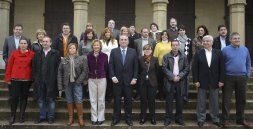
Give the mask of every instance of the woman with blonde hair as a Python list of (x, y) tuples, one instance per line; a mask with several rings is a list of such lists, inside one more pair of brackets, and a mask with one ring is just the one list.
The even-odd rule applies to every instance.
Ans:
[(106, 78), (108, 67), (108, 57), (105, 53), (101, 52), (102, 46), (102, 44), (100, 40), (95, 40), (97, 39), (93, 40), (91, 47), (92, 47), (93, 51), (88, 54), (87, 56), (89, 72), (88, 77), (88, 85), (90, 98), (91, 110), (91, 117), (92, 125), (100, 125), (104, 122), (105, 118), (104, 113), (105, 115), (105, 99), (106, 87), (107, 83)]
[(67, 56), (63, 59), (62, 59), (58, 69), (58, 73), (57, 77), (58, 87), (59, 91), (60, 91), (64, 90), (66, 98), (69, 117), (67, 124), (69, 126), (74, 122), (73, 118), (74, 108), (74, 103), (77, 110), (78, 118), (80, 126), (84, 126), (83, 113), (83, 103), (82, 98), (83, 92), (81, 83), (85, 80), (87, 80), (88, 67), (87, 62), (87, 58), (84, 56), (78, 56), (77, 53), (77, 45), (74, 43), (70, 43), (67, 48)]
[(31, 50), (35, 52), (36, 53), (40, 52), (41, 50), (42, 52), (42, 47), (41, 42), (42, 44), (43, 39), (47, 34), (45, 30), (43, 29), (37, 29), (36, 32), (36, 39), (38, 39), (34, 41), (31, 46)]

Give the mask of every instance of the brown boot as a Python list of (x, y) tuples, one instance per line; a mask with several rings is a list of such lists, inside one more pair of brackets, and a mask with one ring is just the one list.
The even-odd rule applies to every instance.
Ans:
[(78, 103), (77, 105), (76, 103), (76, 108), (78, 116), (79, 124), (80, 126), (84, 126), (83, 113), (83, 104), (82, 103)]
[(73, 103), (68, 103), (67, 106), (69, 118), (67, 124), (69, 126), (71, 126), (73, 122), (73, 117), (74, 107)]

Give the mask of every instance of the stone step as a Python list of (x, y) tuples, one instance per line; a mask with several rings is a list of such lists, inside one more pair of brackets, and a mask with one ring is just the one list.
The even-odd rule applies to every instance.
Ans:
[[(188, 103), (184, 104), (184, 109), (196, 109), (197, 101), (196, 99), (190, 99)], [(64, 109), (66, 108), (66, 102), (64, 98), (56, 100), (56, 104), (57, 108)], [(8, 109), (9, 107), (8, 100), (5, 96), (4, 98), (0, 98), (0, 102), (2, 110), (3, 109)], [(30, 97), (28, 100), (27, 108), (38, 108), (38, 106), (37, 102), (34, 101), (33, 98)], [(165, 101), (163, 101), (156, 99), (156, 104), (155, 102), (156, 108), (157, 109), (164, 109), (166, 104), (165, 105)], [(246, 103), (246, 109), (253, 109), (253, 99), (248, 99)], [(133, 109), (140, 109), (140, 101), (138, 100), (133, 100), (133, 101), (132, 105)], [(113, 107), (113, 101), (111, 102), (107, 102), (105, 103), (106, 109), (112, 109)], [(83, 101), (85, 108), (90, 108), (90, 102), (86, 100), (84, 101)], [(234, 109), (235, 109), (235, 100), (233, 99), (231, 104), (231, 108)], [(209, 102), (209, 100), (206, 100), (206, 104), (208, 108)], [(222, 106), (222, 104), (221, 106), (222, 101), (220, 98), (220, 110)], [(175, 101), (173, 104), (174, 109), (176, 108)], [(122, 100), (122, 104), (123, 106), (123, 102)]]
[[(26, 113), (25, 115), (27, 120), (36, 120), (39, 116), (39, 109), (37, 108), (27, 108)], [(68, 116), (67, 109), (60, 109), (56, 107), (56, 110), (55, 119), (60, 120), (67, 120)], [(196, 110), (192, 110), (186, 109), (188, 110), (183, 110), (183, 118), (186, 120), (196, 120)], [(5, 120), (10, 117), (10, 109), (0, 109), (0, 120)], [(165, 114), (165, 109), (157, 109), (156, 112), (156, 117), (158, 121), (164, 120)], [(133, 120), (138, 120), (139, 118), (140, 113), (140, 109), (133, 109), (132, 112), (132, 116)], [(105, 112), (105, 117), (107, 120), (111, 120), (112, 119), (113, 109), (106, 109)], [(253, 120), (252, 114), (253, 116), (253, 110), (245, 110), (245, 118), (248, 120)], [(91, 110), (84, 107), (84, 118), (86, 119), (90, 119), (90, 115), (91, 115), (90, 111)], [(231, 110), (231, 113), (230, 118), (233, 120), (235, 120), (235, 110)], [(207, 119), (210, 119), (209, 111), (207, 109)], [(124, 112), (122, 107), (122, 113), (121, 117), (123, 120), (124, 116)], [(17, 111), (17, 115), (18, 117), (18, 113)], [(76, 114), (75, 112), (75, 116), (76, 118)], [(148, 116), (147, 114), (147, 118), (149, 118)], [(221, 111), (220, 112), (221, 114)]]
[[(133, 121), (133, 126), (131, 127), (127, 126), (125, 122), (125, 121), (122, 120), (120, 123), (115, 126), (112, 127), (110, 124), (111, 124), (111, 121), (107, 120), (100, 126), (92, 126), (90, 121), (86, 121), (85, 127), (83, 128), (95, 129), (99, 129), (97, 128), (104, 129), (127, 129), (131, 128), (136, 129), (168, 129), (188, 129), (192, 128), (194, 129), (198, 128), (196, 121), (185, 121), (185, 126), (181, 126), (174, 123), (174, 122), (170, 125), (167, 127), (166, 128), (163, 124), (163, 121), (157, 121), (157, 124), (155, 125), (150, 124), (150, 123), (148, 120), (144, 125), (140, 125), (139, 122), (140, 121)], [(56, 119), (55, 123), (51, 124), (44, 123), (38, 124), (34, 124), (34, 121), (27, 121), (21, 124), (22, 123), (15, 123), (14, 125), (10, 126), (7, 121), (0, 121), (0, 123), (1, 129), (80, 129), (79, 125), (78, 125), (77, 121), (71, 126), (67, 126), (65, 121), (57, 121)], [(201, 129), (216, 129), (218, 128), (211, 123), (209, 121), (205, 123), (203, 128)], [(244, 129), (244, 127), (240, 125), (235, 124), (234, 122), (229, 125), (228, 129)]]
[[(189, 99), (196, 99), (197, 97), (197, 90), (196, 89), (194, 90), (189, 90)], [(8, 95), (8, 90), (5, 86), (5, 88), (0, 88), (0, 95), (3, 97), (7, 97)], [(247, 95), (247, 99), (253, 99), (253, 91), (249, 90), (248, 90), (246, 94)], [(32, 96), (33, 92), (33, 89), (31, 88), (30, 87), (29, 96)], [(221, 98), (222, 93), (221, 89), (219, 92)], [(233, 99), (234, 97), (234, 93), (232, 97)]]
[[(250, 80), (248, 81), (247, 86), (247, 90), (252, 91), (253, 91), (253, 78), (252, 76), (252, 81)], [(2, 80), (0, 79), (0, 90), (3, 88), (7, 88), (7, 84)], [(189, 89), (192, 90), (196, 90), (197, 89), (195, 85), (191, 82), (189, 84)], [(0, 77), (1, 78), (1, 74)], [(32, 87), (31, 88), (32, 90)]]

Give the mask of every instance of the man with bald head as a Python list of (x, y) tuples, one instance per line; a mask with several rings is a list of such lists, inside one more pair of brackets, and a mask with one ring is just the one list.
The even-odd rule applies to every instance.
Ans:
[(173, 40), (177, 38), (178, 36), (178, 31), (177, 22), (176, 18), (171, 18), (170, 21), (170, 28), (166, 31), (169, 33), (170, 39), (171, 40)]
[(119, 123), (121, 118), (120, 119), (121, 113), (121, 99), (122, 95), (124, 97), (125, 121), (127, 125), (131, 126), (133, 125), (132, 120), (132, 86), (136, 84), (137, 80), (138, 72), (138, 60), (136, 52), (136, 50), (127, 47), (129, 43), (128, 37), (123, 35), (119, 36), (119, 41), (120, 47), (116, 48), (111, 51), (109, 63), (109, 68), (110, 78), (112, 79), (113, 85), (114, 106), (113, 107), (113, 116), (111, 125), (113, 126)]

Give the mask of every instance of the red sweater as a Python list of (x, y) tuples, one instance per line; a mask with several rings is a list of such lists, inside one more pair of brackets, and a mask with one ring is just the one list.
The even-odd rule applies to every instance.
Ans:
[(30, 50), (28, 50), (28, 52), (23, 53), (22, 54), (20, 50), (16, 50), (12, 52), (10, 57), (9, 57), (6, 71), (4, 81), (6, 82), (10, 82), (11, 79), (20, 80), (31, 80), (32, 68), (32, 60), (34, 56), (34, 52)]

